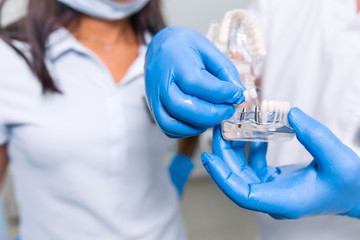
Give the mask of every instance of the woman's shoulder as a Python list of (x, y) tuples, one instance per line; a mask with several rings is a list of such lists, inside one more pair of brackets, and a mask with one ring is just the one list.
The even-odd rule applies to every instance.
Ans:
[[(0, 68), (2, 68), (2, 70), (7, 70), (3, 68), (3, 66), (18, 65), (20, 64), (20, 66), (24, 64), (27, 65), (25, 59), (16, 52), (15, 49), (2, 39), (0, 39), (0, 64), (1, 62)], [(25, 46), (25, 45), (18, 42), (13, 43), (20, 51), (24, 52)]]
[(36, 79), (24, 58), (19, 54), (7, 43), (3, 40), (0, 39), (0, 92), (5, 91), (10, 91), (10, 89), (15, 90), (19, 90), (20, 88), (31, 89), (30, 84), (32, 84)]
[[(5, 78), (5, 77), (10, 75), (13, 76), (19, 76), (30, 75), (28, 74), (32, 72), (31, 71), (26, 61), (23, 56), (16, 52), (16, 50), (6, 42), (4, 40), (0, 39), (0, 81)], [(26, 54), (25, 49), (25, 45), (23, 44), (15, 43), (16, 48), (20, 50), (23, 54)]]

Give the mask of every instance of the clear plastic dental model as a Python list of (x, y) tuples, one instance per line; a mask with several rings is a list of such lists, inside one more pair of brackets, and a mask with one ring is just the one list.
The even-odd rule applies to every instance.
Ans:
[(240, 75), (244, 85), (248, 90), (244, 91), (245, 101), (243, 104), (235, 106), (236, 110), (235, 114), (229, 119), (222, 122), (222, 134), (225, 139), (236, 141), (284, 141), (292, 139), (295, 135), (293, 128), (289, 125), (287, 117), (290, 107), (289, 102), (275, 101), (269, 101), (265, 100), (260, 103), (260, 89), (256, 87), (255, 80), (255, 67), (262, 62), (266, 54), (265, 45), (255, 19), (250, 13), (242, 9), (236, 9), (227, 12), (224, 16), (222, 20), (211, 24), (207, 36), (233, 63), (236, 67)]
[(290, 109), (290, 105), (288, 102), (280, 101), (271, 101), (263, 100), (260, 107), (256, 106), (253, 111), (247, 111), (246, 107), (240, 105), (237, 109), (235, 114), (229, 119), (222, 122), (222, 134), (225, 140), (240, 141), (283, 141), (292, 139), (295, 134), (294, 129), (289, 125), (287, 116)]

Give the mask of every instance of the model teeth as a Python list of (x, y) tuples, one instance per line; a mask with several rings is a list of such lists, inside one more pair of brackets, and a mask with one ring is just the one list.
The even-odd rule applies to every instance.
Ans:
[(249, 101), (253, 99), (256, 99), (257, 97), (256, 89), (254, 88), (246, 90), (243, 93), (243, 94), (245, 98), (245, 102)]
[(261, 103), (261, 110), (263, 111), (267, 111), (269, 104), (267, 100), (263, 100)]
[(285, 108), (285, 113), (288, 114), (291, 109), (291, 106), (289, 102), (284, 102)]
[[(289, 102), (285, 101), (273, 101), (263, 100), (261, 103), (261, 113), (262, 119), (261, 121), (264, 125), (264, 123), (273, 123), (271, 124), (279, 123), (288, 124), (288, 121), (287, 116), (291, 108), (291, 106)], [(270, 120), (270, 114), (271, 116), (272, 114), (272, 120)], [(269, 120), (271, 121), (269, 122), (267, 121)]]
[(255, 99), (257, 96), (256, 89), (254, 88), (249, 90), (249, 94), (250, 98)]
[[(216, 40), (216, 36), (210, 38), (214, 43), (218, 42), (222, 46), (218, 48), (222, 48), (227, 46), (234, 31), (236, 35), (236, 43), (232, 44), (245, 44), (240, 42), (244, 42), (244, 37), (249, 39), (251, 41), (245, 41), (246, 48), (251, 50), (248, 54), (250, 54), (253, 62), (257, 62), (262, 60), (266, 56), (265, 46), (261, 32), (259, 30), (256, 20), (250, 13), (245, 10), (241, 9), (237, 9), (226, 12), (221, 22), (217, 25), (218, 31), (218, 35)], [(238, 48), (234, 46), (230, 46), (227, 51), (231, 51)], [(241, 25), (237, 26), (235, 21), (239, 21)], [(211, 33), (215, 30), (211, 29)], [(247, 54), (243, 53), (245, 55)]]
[(273, 101), (263, 100), (261, 103), (261, 110), (263, 111), (267, 111), (271, 113), (277, 112), (282, 113), (288, 113), (290, 110), (291, 106), (289, 102), (285, 101)]
[(270, 112), (274, 112), (275, 108), (274, 103), (274, 101), (269, 101), (269, 106), (268, 111)]

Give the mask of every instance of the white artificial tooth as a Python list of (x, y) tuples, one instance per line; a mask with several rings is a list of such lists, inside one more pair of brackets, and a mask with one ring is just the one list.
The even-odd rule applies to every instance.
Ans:
[(267, 51), (264, 49), (260, 49), (262, 50), (258, 50), (260, 51), (258, 52), (260, 56), (265, 57), (267, 55)]
[[(229, 31), (230, 30), (225, 28), (227, 27), (222, 26), (222, 30), (221, 28), (218, 38), (220, 43), (225, 44), (226, 44), (228, 40)], [(225, 25), (225, 23), (222, 24)]]
[(233, 13), (229, 12), (227, 13), (226, 13), (221, 23), (220, 27), (219, 34), (218, 38), (220, 42), (224, 44), (228, 42), (230, 27), (232, 19), (232, 14)]
[(280, 106), (280, 112), (279, 119), (279, 123), (283, 124), (285, 120), (286, 116), (285, 112), (286, 110), (286, 105), (284, 101), (281, 101), (279, 102)]
[(253, 33), (253, 38), (256, 39), (261, 39), (261, 34), (257, 31), (255, 30)]
[(284, 102), (285, 107), (285, 111), (286, 115), (288, 114), (291, 108), (291, 107), (290, 103), (286, 101), (287, 102)]
[(256, 28), (256, 26), (253, 21), (249, 21), (247, 22), (248, 28), (252, 30), (252, 29)]
[(275, 122), (278, 121), (279, 111), (279, 101), (273, 101), (274, 111), (273, 110), (274, 114), (274, 115), (272, 123), (273, 124), (277, 123)]
[(245, 100), (244, 99), (245, 102), (250, 101), (249, 90), (245, 90), (243, 93)]
[(253, 39), (253, 42), (251, 48), (256, 49), (261, 46), (258, 45), (259, 40), (257, 39)]
[(253, 88), (249, 90), (249, 95), (251, 99), (253, 99), (257, 98), (257, 95), (256, 90), (257, 89)]
[(282, 110), (283, 106), (282, 105), (282, 101), (277, 101), (278, 109), (279, 114), (282, 114)]
[(285, 102), (284, 106), (285, 105), (284, 123), (284, 125), (289, 125), (288, 118), (288, 114), (291, 108), (291, 106), (289, 102)]
[(247, 22), (249, 23), (248, 24), (250, 31), (255, 31), (253, 30), (257, 28), (257, 25), (255, 21), (251, 20)]
[(281, 114), (285, 114), (286, 110), (286, 103), (283, 101), (281, 101), (280, 104), (280, 110)]
[(261, 122), (264, 123), (262, 124), (267, 123), (268, 119), (268, 106), (269, 104), (267, 100), (263, 100), (261, 103)]
[(263, 100), (261, 103), (261, 111), (265, 111), (264, 112), (268, 111), (268, 101), (267, 100)]
[(280, 101), (275, 101), (274, 106), (274, 111), (277, 113), (279, 113), (280, 107)]
[(250, 15), (251, 16), (247, 19), (250, 25), (257, 25), (256, 19), (254, 18)]
[(259, 41), (256, 45), (256, 47), (257, 47), (261, 49), (265, 49), (265, 43), (263, 41)]
[(240, 17), (238, 18), (245, 18), (246, 16), (246, 12), (241, 10), (240, 10), (236, 12), (238, 13), (236, 14)]
[(274, 106), (275, 108), (274, 104), (274, 101), (269, 101), (269, 112), (274, 112)]
[(265, 48), (264, 42), (260, 41), (256, 42), (255, 41), (254, 48), (260, 49)]
[(256, 54), (258, 56), (262, 57), (263, 56), (263, 52), (262, 49), (264, 48), (256, 48), (258, 49), (254, 49), (254, 51)]

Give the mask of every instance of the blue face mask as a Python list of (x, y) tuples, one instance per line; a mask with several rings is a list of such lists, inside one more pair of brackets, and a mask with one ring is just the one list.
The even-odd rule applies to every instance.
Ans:
[(150, 0), (134, 0), (131, 2), (124, 3), (120, 2), (116, 2), (111, 0), (57, 0), (60, 2), (80, 12), (93, 17), (108, 20), (117, 20), (125, 18), (141, 10)]

